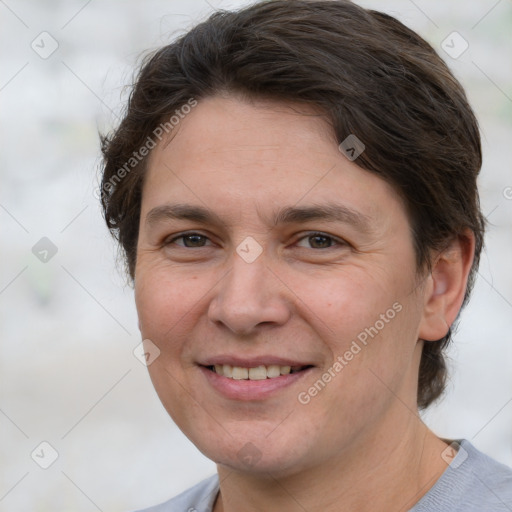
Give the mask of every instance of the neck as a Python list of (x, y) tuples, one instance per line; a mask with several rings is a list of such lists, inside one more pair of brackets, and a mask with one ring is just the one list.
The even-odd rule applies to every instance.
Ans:
[(283, 475), (274, 474), (256, 475), (241, 472), (219, 465), (220, 495), (214, 507), (214, 512), (254, 512), (264, 510), (268, 512), (301, 512), (305, 511), (340, 512), (347, 511), (374, 512), (378, 502), (378, 510), (408, 511), (433, 485), (447, 467), (440, 455), (447, 444), (432, 433), (421, 421), (418, 416), (409, 412), (405, 427), (389, 432), (385, 436), (368, 434), (334, 455), (319, 467), (310, 467), (298, 473)]

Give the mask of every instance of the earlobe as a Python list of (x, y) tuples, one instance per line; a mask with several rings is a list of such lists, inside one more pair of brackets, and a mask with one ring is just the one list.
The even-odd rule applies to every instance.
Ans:
[(444, 337), (455, 320), (462, 305), (464, 299), (469, 273), (473, 262), (475, 245), (475, 239), (473, 233), (468, 230), (452, 241), (450, 245), (438, 255), (434, 262), (431, 273), (428, 277), (429, 285), (425, 286), (424, 309), (419, 331), (419, 338), (428, 341), (437, 341)]

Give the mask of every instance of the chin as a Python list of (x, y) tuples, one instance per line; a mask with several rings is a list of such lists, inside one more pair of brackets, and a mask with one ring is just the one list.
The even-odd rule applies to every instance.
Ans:
[(301, 471), (305, 466), (298, 461), (287, 456), (280, 457), (278, 454), (264, 455), (257, 455), (251, 458), (247, 454), (241, 459), (236, 452), (227, 457), (226, 455), (220, 456), (216, 460), (210, 457), (217, 465), (239, 473), (248, 474), (266, 479), (270, 477), (271, 479), (288, 477)]
[(272, 440), (267, 438), (268, 430), (263, 434), (256, 429), (250, 434), (240, 435), (231, 437), (224, 432), (223, 437), (204, 439), (191, 439), (198, 449), (208, 458), (217, 464), (236, 472), (246, 473), (265, 478), (273, 478), (290, 476), (306, 468), (311, 462), (311, 457), (307, 457), (306, 448), (304, 442), (286, 433)]

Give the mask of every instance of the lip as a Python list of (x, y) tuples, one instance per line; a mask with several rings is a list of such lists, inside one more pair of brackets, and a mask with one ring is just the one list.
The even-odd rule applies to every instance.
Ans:
[[(302, 371), (264, 380), (237, 380), (219, 375), (205, 366), (200, 365), (199, 368), (210, 386), (224, 397), (231, 400), (244, 401), (260, 401), (272, 397), (301, 380), (315, 368), (312, 366)], [(256, 363), (251, 360), (250, 365), (246, 360), (242, 363), (239, 362), (235, 364), (226, 362), (224, 364), (231, 364), (235, 366), (249, 367), (253, 367), (263, 364), (278, 364), (284, 366), (305, 366), (291, 361), (267, 363)], [(229, 361), (235, 361), (232, 357)], [(271, 361), (277, 361), (274, 357)], [(223, 364), (219, 362), (212, 364)], [(227, 361), (226, 358), (221, 361)]]
[(266, 366), (274, 365), (295, 367), (310, 366), (314, 365), (308, 361), (300, 361), (287, 358), (283, 358), (269, 355), (264, 355), (247, 358), (227, 354), (225, 355), (219, 355), (204, 360), (198, 363), (203, 366), (225, 365), (224, 364), (246, 368), (252, 368), (263, 365)]

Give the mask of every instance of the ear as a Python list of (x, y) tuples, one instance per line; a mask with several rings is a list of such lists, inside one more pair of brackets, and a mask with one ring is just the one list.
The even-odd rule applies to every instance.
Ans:
[(468, 277), (474, 259), (475, 241), (474, 235), (469, 229), (454, 239), (449, 246), (438, 255), (434, 262), (431, 274), (427, 277), (427, 281), (424, 290), (424, 306), (423, 313), (419, 328), (419, 338), (426, 341), (437, 341), (444, 337), (455, 320), (462, 305), (466, 289)]

